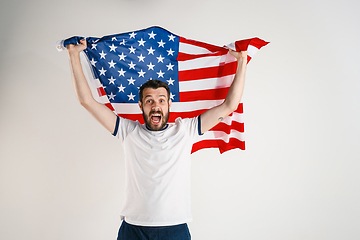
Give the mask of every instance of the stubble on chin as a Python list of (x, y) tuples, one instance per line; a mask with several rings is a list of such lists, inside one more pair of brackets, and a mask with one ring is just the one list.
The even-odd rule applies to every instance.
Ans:
[(153, 112), (150, 112), (149, 115), (146, 115), (143, 110), (143, 118), (148, 129), (149, 129), (153, 131), (159, 131), (161, 130), (167, 125), (169, 117), (169, 112), (164, 116), (161, 112), (161, 120), (163, 121), (159, 128), (153, 128), (152, 126), (151, 119), (150, 117)]

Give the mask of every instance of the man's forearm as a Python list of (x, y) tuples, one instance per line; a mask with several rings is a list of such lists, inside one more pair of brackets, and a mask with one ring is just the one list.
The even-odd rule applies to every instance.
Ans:
[(80, 60), (80, 52), (86, 48), (86, 42), (82, 40), (81, 45), (72, 45), (68, 46), (68, 53), (70, 64), (73, 82), (75, 92), (79, 101), (83, 107), (93, 115), (108, 131), (112, 133), (114, 129), (117, 117), (115, 113), (110, 110), (109, 108), (102, 104), (97, 102), (93, 97), (90, 88), (83, 72)]
[(235, 111), (237, 107), (241, 100), (244, 88), (245, 80), (245, 76), (247, 64), (247, 59), (245, 58), (242, 58), (238, 59), (237, 71), (231, 86), (230, 87), (224, 103), (227, 107), (231, 109), (231, 112)]
[(81, 64), (80, 59), (79, 53), (69, 51), (68, 56), (69, 54), (69, 58), (71, 70), (74, 89), (78, 99), (80, 103), (84, 106), (90, 101), (94, 100), (86, 79), (83, 72)]

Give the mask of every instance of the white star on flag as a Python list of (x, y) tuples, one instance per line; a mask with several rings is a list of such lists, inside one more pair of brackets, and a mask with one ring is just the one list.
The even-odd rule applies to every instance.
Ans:
[(156, 65), (154, 65), (150, 62), (151, 63), (146, 66), (148, 66), (148, 70), (154, 70), (154, 66)]
[(142, 57), (142, 53), (139, 57), (138, 55), (139, 61), (140, 62), (144, 62), (145, 57), (143, 55)]
[(125, 56), (123, 52), (122, 54), (117, 56), (119, 56), (119, 62), (121, 60), (125, 61), (126, 54)]
[(174, 64), (173, 66), (170, 62), (168, 65), (166, 65), (168, 69), (168, 71), (171, 70), (173, 70)]
[(167, 50), (168, 54), (169, 57), (169, 55), (173, 56), (173, 53), (176, 51), (174, 51), (170, 48), (171, 49)]
[(95, 67), (95, 64), (98, 62), (94, 60), (94, 58), (92, 58), (92, 60), (90, 62), (92, 65), (93, 66)]
[(125, 72), (127, 72), (123, 70), (123, 69), (122, 67), (120, 71), (117, 72), (119, 72), (119, 76), (124, 76), (125, 78)]
[(155, 51), (151, 46), (150, 49), (147, 49), (148, 53), (149, 56), (151, 54), (154, 55), (154, 51)]
[(103, 52), (99, 53), (101, 55), (100, 59), (103, 59), (101, 58), (105, 59), (105, 57), (107, 54), (102, 51)]
[(130, 86), (130, 84), (134, 85), (135, 79), (133, 79), (132, 76), (129, 80), (128, 78), (129, 84)]
[(110, 47), (109, 45), (110, 49), (110, 53), (112, 51), (116, 52), (116, 48), (117, 48), (113, 43)]
[(139, 42), (138, 40), (139, 46), (144, 46), (144, 43), (147, 42), (142, 39), (142, 38), (141, 39)]
[(144, 77), (144, 74), (147, 72), (144, 72), (141, 68), (140, 72), (137, 73), (139, 73), (139, 77)]
[(135, 47), (134, 49), (132, 45), (129, 49), (130, 51), (130, 53), (134, 53), (135, 55), (135, 49), (136, 51)]
[(165, 58), (160, 55), (159, 57), (155, 57), (158, 59), (158, 63), (161, 62), (163, 63), (163, 61)]
[(113, 62), (113, 60), (110, 60), (112, 61), (107, 63), (110, 65), (109, 68), (115, 68), (115, 64), (117, 63)]
[(109, 84), (116, 84), (114, 83), (116, 79), (111, 76), (111, 78), (107, 80), (109, 80)]
[(124, 92), (124, 89), (127, 87), (123, 87), (121, 83), (121, 86), (118, 87), (119, 91), (120, 92)]
[(107, 96), (109, 96), (109, 100), (110, 99), (114, 100), (114, 97), (117, 95), (114, 95), (111, 91), (111, 94)]
[(126, 95), (129, 97), (129, 101), (132, 100), (134, 100), (134, 97), (137, 95), (133, 95), (131, 91), (130, 95)]
[(131, 61), (130, 65), (129, 63), (128, 66), (129, 64), (129, 69), (135, 69), (136, 64), (135, 64)]
[(161, 71), (157, 72), (158, 76), (159, 79), (160, 77), (163, 78), (163, 76), (165, 73), (160, 70)]
[(171, 79), (171, 76), (169, 80), (167, 80), (168, 84), (169, 85), (173, 85), (174, 81), (174, 80)]
[(173, 93), (170, 93), (170, 97), (173, 101), (175, 96)]
[(102, 69), (98, 71), (100, 71), (100, 76), (103, 75), (105, 76), (105, 74), (107, 70), (105, 70), (102, 66)]
[(137, 33), (133, 32), (131, 33), (130, 34), (130, 39), (132, 38), (136, 38), (135, 37)]
[(155, 39), (155, 36), (158, 34), (154, 34), (153, 31), (150, 33), (149, 34), (149, 39), (152, 39), (150, 38)]
[(169, 35), (168, 38), (169, 36), (169, 41), (174, 41), (175, 37), (174, 35)]
[(164, 47), (165, 44), (166, 43), (161, 40), (159, 43), (158, 41), (159, 47)]

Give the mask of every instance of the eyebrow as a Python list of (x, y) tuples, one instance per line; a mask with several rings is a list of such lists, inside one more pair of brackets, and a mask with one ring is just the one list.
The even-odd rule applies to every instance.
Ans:
[[(147, 95), (143, 98), (146, 99), (148, 97), (153, 97), (153, 95)], [(157, 96), (162, 97), (166, 98), (166, 95), (159, 95)]]

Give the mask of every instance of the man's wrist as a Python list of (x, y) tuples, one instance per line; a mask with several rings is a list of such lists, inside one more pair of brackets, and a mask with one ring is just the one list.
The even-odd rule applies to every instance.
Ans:
[(72, 48), (68, 48), (68, 54), (70, 58), (77, 57), (78, 57), (80, 52), (76, 51), (76, 49)]
[(247, 56), (246, 58), (242, 58), (238, 59), (238, 66), (245, 65), (247, 64)]

